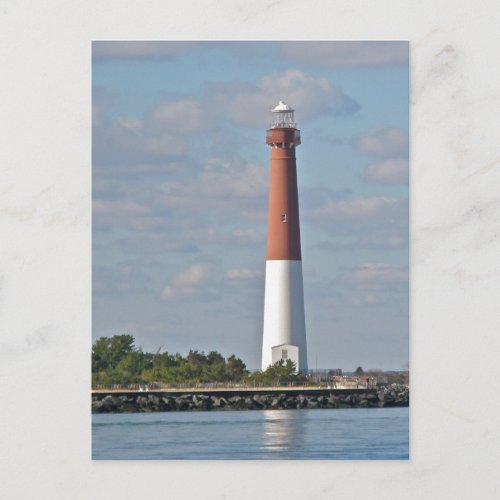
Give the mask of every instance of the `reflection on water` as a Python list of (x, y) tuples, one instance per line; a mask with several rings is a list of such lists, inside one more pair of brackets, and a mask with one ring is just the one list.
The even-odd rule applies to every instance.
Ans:
[(93, 459), (145, 459), (240, 460), (269, 459), (273, 460), (336, 459), (363, 460), (372, 459), (393, 460), (408, 459), (408, 408), (375, 408), (371, 409), (318, 409), (246, 411), (139, 413), (135, 414), (103, 414), (93, 415)]
[(262, 410), (264, 419), (262, 429), (262, 444), (261, 449), (270, 452), (289, 452), (302, 446), (306, 413), (301, 411), (279, 410)]

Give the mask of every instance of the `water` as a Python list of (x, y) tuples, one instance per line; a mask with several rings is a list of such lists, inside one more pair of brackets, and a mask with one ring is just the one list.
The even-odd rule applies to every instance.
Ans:
[(127, 460), (170, 459), (242, 459), (281, 459), (395, 460), (408, 459), (408, 408), (382, 408), (378, 409), (337, 409), (187, 412), (112, 414), (96, 414), (92, 416), (93, 438), (93, 459)]

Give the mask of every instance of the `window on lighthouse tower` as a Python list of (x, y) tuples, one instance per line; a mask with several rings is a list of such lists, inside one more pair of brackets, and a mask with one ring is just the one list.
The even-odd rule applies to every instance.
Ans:
[(281, 222), (286, 223), (287, 221), (287, 215), (286, 213), (282, 213), (281, 216)]

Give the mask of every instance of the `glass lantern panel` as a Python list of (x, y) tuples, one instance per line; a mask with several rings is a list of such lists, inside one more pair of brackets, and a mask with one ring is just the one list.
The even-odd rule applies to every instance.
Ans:
[(294, 119), (294, 111), (281, 111), (279, 112), (274, 112), (273, 115), (272, 128), (292, 128), (295, 126)]

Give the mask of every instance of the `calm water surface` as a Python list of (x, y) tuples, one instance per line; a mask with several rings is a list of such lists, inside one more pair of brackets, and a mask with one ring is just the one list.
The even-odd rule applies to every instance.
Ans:
[(366, 460), (397, 460), (408, 459), (409, 454), (408, 423), (408, 408), (383, 408), (379, 409), (336, 409), (194, 412), (111, 414), (97, 414), (92, 416), (93, 438), (93, 459), (105, 460), (132, 459), (240, 459), (313, 459)]

